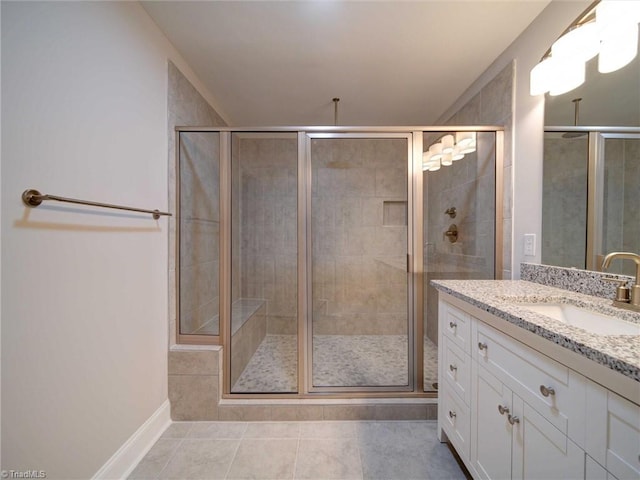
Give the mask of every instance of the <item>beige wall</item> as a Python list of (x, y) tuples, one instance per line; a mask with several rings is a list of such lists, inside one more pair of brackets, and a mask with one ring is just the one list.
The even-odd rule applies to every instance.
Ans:
[(170, 58), (194, 79), (191, 71), (137, 2), (129, 2), (2, 2), (2, 279), (2, 470), (43, 469), (49, 478), (91, 478), (145, 422), (164, 406), (167, 398), (168, 219), (52, 203), (31, 210), (23, 205), (19, 196), (25, 188), (37, 188), (46, 193), (160, 210), (172, 210), (167, 203), (167, 62)]

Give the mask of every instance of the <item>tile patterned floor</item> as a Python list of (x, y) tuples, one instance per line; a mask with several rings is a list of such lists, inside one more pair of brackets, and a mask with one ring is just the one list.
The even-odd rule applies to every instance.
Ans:
[[(398, 335), (315, 335), (314, 340), (314, 386), (407, 385), (407, 363), (406, 336)], [(295, 335), (267, 335), (238, 379), (232, 391), (236, 393), (251, 392), (294, 392), (297, 384), (297, 340)], [(424, 347), (425, 355), (424, 381), (428, 391), (437, 379), (437, 347), (429, 340), (425, 338)]]
[(439, 443), (436, 437), (436, 425), (435, 421), (339, 422), (177, 422), (170, 426), (128, 477), (132, 479), (269, 479), (339, 480), (363, 479), (405, 480), (434, 479), (465, 479), (466, 477), (446, 445)]

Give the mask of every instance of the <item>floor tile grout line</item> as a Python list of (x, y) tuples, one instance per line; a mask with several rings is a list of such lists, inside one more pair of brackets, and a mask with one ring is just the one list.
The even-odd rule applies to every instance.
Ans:
[(358, 449), (358, 454), (360, 462), (361, 468), (361, 478), (364, 480), (364, 465), (362, 451), (360, 447), (360, 445), (362, 440), (361, 435), (361, 430), (356, 428), (355, 431), (355, 436), (356, 446)]
[(178, 444), (173, 451), (168, 457), (165, 463), (158, 473), (157, 478), (162, 478), (162, 475), (165, 470), (184, 442), (184, 441), (186, 437), (184, 437), (179, 439), (179, 443)]
[(292, 479), (295, 480), (296, 478), (296, 474), (298, 461), (298, 457), (300, 448), (301, 438), (299, 434), (297, 441), (296, 449), (293, 468)]
[(241, 445), (243, 440), (242, 436), (241, 438), (235, 440), (239, 441), (238, 442), (235, 450), (234, 453), (225, 473), (224, 479), (228, 479), (231, 471), (231, 469), (236, 458)]

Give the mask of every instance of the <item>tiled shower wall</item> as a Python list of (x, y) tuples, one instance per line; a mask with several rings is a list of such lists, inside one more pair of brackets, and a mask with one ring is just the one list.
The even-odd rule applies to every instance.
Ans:
[[(171, 416), (173, 420), (217, 420), (219, 395), (219, 350), (213, 350), (209, 347), (199, 347), (188, 346), (184, 349), (172, 347), (169, 352), (168, 394), (171, 405)], [(175, 126), (225, 126), (225, 122), (198, 92), (176, 66), (169, 62), (168, 67), (168, 179), (169, 205), (172, 212), (177, 212), (175, 149)], [(211, 215), (208, 222), (191, 222), (185, 230), (192, 229), (189, 248), (192, 252), (187, 262), (191, 271), (209, 268), (208, 278), (214, 278), (214, 265), (209, 262), (215, 246), (208, 238), (208, 231), (216, 228)], [(189, 150), (194, 175), (188, 176), (189, 182), (183, 185), (183, 190), (197, 186), (192, 183), (201, 184), (196, 188), (211, 194), (214, 185), (210, 178), (201, 177), (210, 168), (211, 158), (206, 158), (213, 145), (196, 141)], [(176, 315), (176, 232), (177, 222), (175, 217), (170, 217), (169, 240), (169, 347), (176, 343), (177, 320)], [(207, 312), (207, 304), (213, 300), (205, 296), (212, 286), (206, 286), (187, 275), (182, 282), (191, 282), (190, 288), (196, 289), (198, 293), (184, 299), (187, 303), (186, 310)], [(193, 206), (197, 213), (202, 207)]]
[(180, 321), (181, 333), (196, 333), (219, 334), (218, 314), (219, 306), (219, 240), (220, 236), (219, 189), (219, 135), (215, 133), (183, 132), (181, 136), (180, 149), (180, 170), (181, 174), (180, 203), (180, 236), (182, 245), (180, 251)]
[[(544, 149), (542, 256), (542, 264), (585, 269), (586, 245), (588, 137), (563, 138), (558, 134), (546, 134)], [(640, 252), (640, 212), (637, 192), (640, 181), (640, 141), (633, 139), (608, 138), (605, 143), (603, 224), (602, 253), (617, 251)], [(629, 262), (613, 261), (610, 271), (627, 275), (635, 275), (634, 265)]]
[(403, 139), (313, 139), (311, 148), (312, 170), (312, 216), (313, 286), (313, 334), (332, 335), (359, 334), (370, 335), (407, 334), (407, 283), (406, 264), (407, 242), (406, 208), (407, 192), (407, 141)]
[[(215, 174), (217, 169), (212, 162), (217, 156), (217, 142), (214, 135), (190, 134), (183, 146), (185, 162), (182, 169), (182, 196), (183, 216), (182, 235), (189, 248), (182, 248), (181, 268), (181, 279), (183, 283), (181, 305), (183, 331), (195, 331), (217, 313), (217, 255), (218, 208), (217, 204), (218, 190)], [(172, 62), (168, 63), (168, 129), (169, 203), (172, 212), (177, 212), (175, 153), (176, 126), (226, 126), (225, 122), (207, 102)], [(176, 297), (175, 270), (176, 238), (176, 217), (170, 217), (169, 258), (170, 300), (174, 301)], [(176, 342), (176, 307), (172, 304), (169, 309), (171, 316), (169, 330), (170, 345)]]
[(542, 230), (541, 259), (543, 264), (584, 269), (586, 253), (587, 187), (588, 155), (588, 137), (564, 138), (559, 134), (546, 133), (544, 142), (542, 221)]
[(242, 134), (234, 134), (232, 146), (233, 158), (233, 185), (235, 192), (232, 201), (232, 214), (234, 230), (233, 241), (233, 300), (240, 298), (253, 298), (265, 300), (267, 305), (267, 334), (296, 334), (297, 330), (297, 140), (295, 135), (277, 138), (243, 138)]
[[(476, 153), (436, 172), (425, 172), (426, 193), (424, 197), (425, 227), (425, 243), (424, 248), (425, 270), (424, 294), (425, 302), (425, 335), (433, 341), (437, 341), (437, 291), (428, 283), (433, 279), (471, 279), (494, 278), (494, 254), (493, 239), (495, 203), (491, 199), (494, 194), (495, 177), (491, 160), (495, 153), (489, 136), (478, 134), (478, 148)], [(511, 220), (512, 150), (513, 118), (512, 114), (514, 63), (506, 67), (474, 97), (451, 117), (442, 121), (442, 125), (493, 125), (504, 126), (503, 186), (503, 231), (502, 272), (495, 272), (506, 279), (511, 278)], [(451, 243), (442, 235), (453, 222), (459, 227), (459, 242)], [(450, 207), (456, 207), (458, 214), (453, 219), (443, 213)], [(425, 136), (425, 148), (438, 139)]]
[(514, 66), (513, 62), (506, 67), (475, 96), (450, 118), (443, 120), (442, 125), (493, 125), (504, 126), (503, 186), (503, 209), (502, 268), (501, 277), (507, 279), (511, 278), (512, 232), (512, 168), (513, 104)]

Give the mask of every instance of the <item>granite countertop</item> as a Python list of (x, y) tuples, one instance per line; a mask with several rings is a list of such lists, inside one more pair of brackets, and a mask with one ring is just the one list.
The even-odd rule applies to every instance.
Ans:
[(485, 311), (610, 368), (640, 383), (640, 335), (597, 335), (561, 322), (541, 314), (532, 312), (517, 303), (531, 303), (544, 302), (567, 303), (611, 316), (640, 325), (640, 313), (614, 307), (611, 300), (521, 280), (432, 280), (432, 285), (439, 290), (469, 303)]

